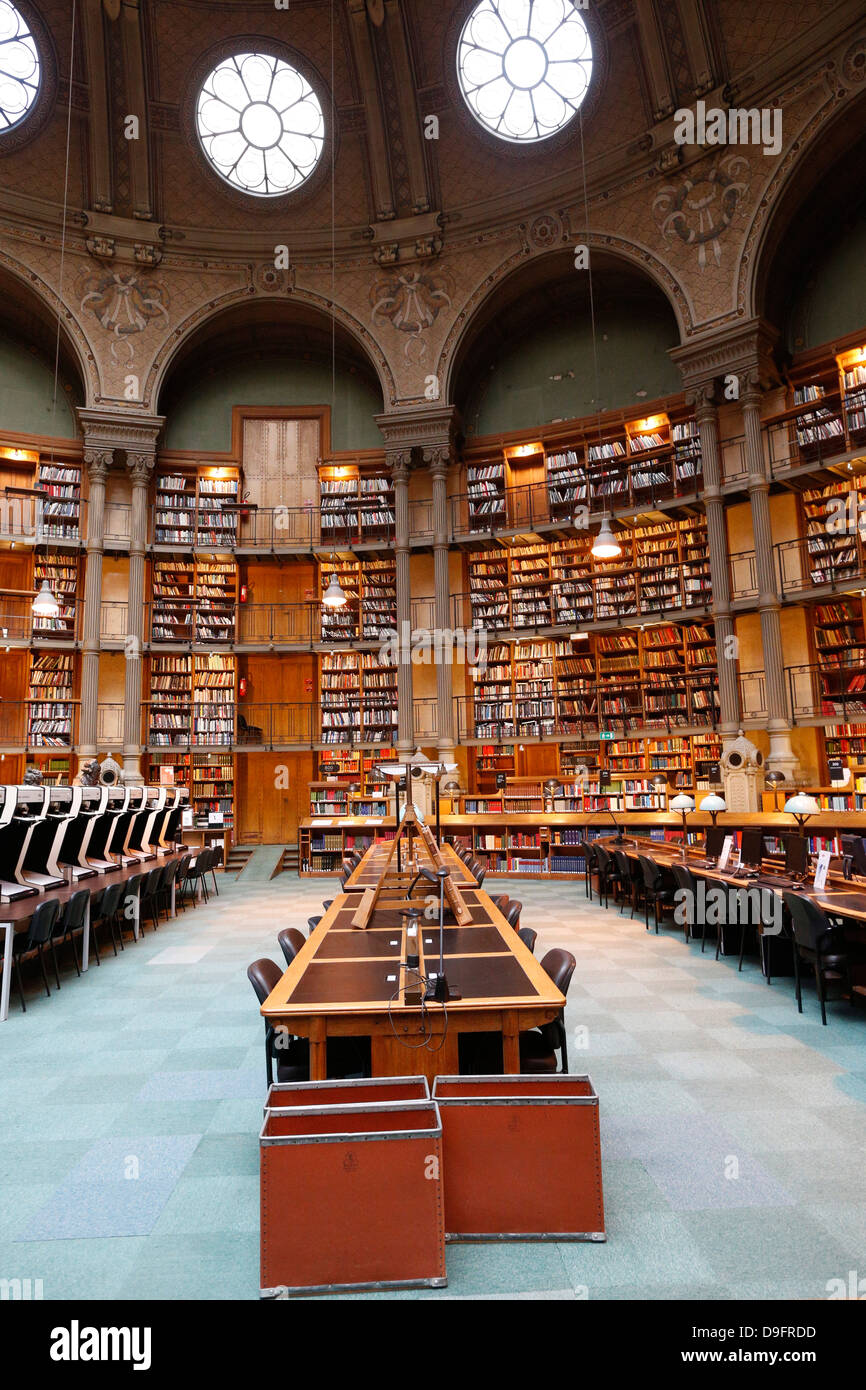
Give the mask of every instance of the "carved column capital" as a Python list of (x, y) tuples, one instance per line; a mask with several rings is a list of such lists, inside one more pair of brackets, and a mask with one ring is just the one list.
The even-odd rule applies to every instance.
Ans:
[(127, 452), (127, 465), (130, 471), (134, 486), (148, 487), (151, 475), (155, 465), (155, 458), (154, 454)]
[(404, 450), (387, 456), (390, 467), (391, 477), (395, 485), (399, 483), (408, 483), (411, 464), (411, 450)]
[(113, 462), (114, 449), (97, 446), (85, 446), (83, 457), (91, 482), (100, 482), (104, 484), (109, 470)]

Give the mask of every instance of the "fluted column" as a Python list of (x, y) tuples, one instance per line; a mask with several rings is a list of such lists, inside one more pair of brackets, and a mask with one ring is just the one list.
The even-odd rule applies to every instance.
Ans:
[(433, 646), (436, 664), (438, 750), (441, 760), (449, 760), (454, 748), (453, 725), (453, 694), (452, 665), (454, 650), (450, 635), (451, 626), (448, 533), (447, 479), (450, 460), (448, 449), (436, 448), (430, 452), (429, 459), (432, 487), (434, 547), (434, 577), (436, 636)]
[(144, 590), (147, 523), (148, 490), (155, 459), (153, 453), (129, 452), (127, 458), (132, 484), (132, 498), (130, 532), (128, 617), (127, 623), (124, 718), (123, 778), (126, 783), (138, 783), (142, 781), (141, 764), (142, 656), (144, 632)]
[(770, 748), (767, 764), (770, 769), (784, 772), (788, 780), (792, 780), (799, 764), (791, 746), (791, 734), (784, 678), (784, 665), (780, 615), (769, 507), (769, 482), (761, 433), (761, 391), (758, 376), (750, 376), (741, 395), (748, 476), (747, 483), (751, 508), (759, 595), (758, 604), (760, 616)]
[(401, 754), (411, 753), (415, 748), (414, 733), (413, 678), (411, 654), (411, 600), (409, 531), (409, 505), (408, 488), (410, 468), (410, 453), (407, 449), (391, 456), (391, 474), (395, 495), (395, 534), (397, 638), (398, 734), (397, 747)]
[(740, 721), (740, 709), (734, 628), (730, 594), (729, 557), (724, 505), (721, 489), (721, 459), (718, 428), (717, 407), (710, 388), (702, 388), (694, 393), (696, 420), (700, 434), (703, 464), (703, 493), (706, 515), (719, 679), (720, 720), (719, 731), (724, 747), (738, 735)]
[(82, 639), (81, 697), (79, 743), (79, 757), (83, 762), (96, 756), (98, 749), (98, 689), (101, 622), (100, 618), (104, 545), (103, 541), (106, 481), (109, 468), (113, 460), (113, 449), (89, 445), (85, 437), (84, 460), (89, 478), (86, 553), (84, 619)]

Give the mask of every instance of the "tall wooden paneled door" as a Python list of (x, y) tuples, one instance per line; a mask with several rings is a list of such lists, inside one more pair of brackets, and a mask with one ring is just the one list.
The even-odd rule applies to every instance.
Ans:
[(299, 821), (309, 814), (309, 783), (313, 776), (313, 752), (297, 753), (264, 752), (239, 753), (236, 760), (236, 843), (240, 845), (261, 844), (297, 844)]

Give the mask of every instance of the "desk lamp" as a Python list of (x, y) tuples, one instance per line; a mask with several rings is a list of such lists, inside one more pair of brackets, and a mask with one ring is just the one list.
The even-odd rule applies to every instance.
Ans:
[(787, 781), (783, 772), (772, 770), (765, 773), (765, 782), (772, 787), (774, 799), (774, 810), (778, 810), (778, 796), (777, 789), (780, 784), (784, 784)]
[(711, 817), (713, 826), (715, 826), (717, 821), (717, 817), (720, 812), (727, 810), (726, 800), (721, 796), (714, 793), (709, 793), (700, 804), (700, 810), (709, 813)]
[(418, 881), (422, 878), (439, 887), (439, 968), (429, 998), (438, 1003), (446, 1003), (452, 1000), (458, 1000), (462, 997), (458, 991), (450, 989), (444, 970), (444, 883), (448, 875), (448, 870), (443, 866), (435, 870), (425, 867), (421, 867), (410, 885), (408, 894), (409, 898)]
[(562, 784), (556, 779), (550, 777), (543, 785), (543, 789), (546, 798), (550, 803), (549, 809), (553, 811), (553, 801), (556, 794), (562, 790)]
[(670, 810), (680, 814), (682, 818), (683, 832), (682, 859), (687, 859), (687, 845), (686, 841), (687, 831), (687, 815), (695, 809), (694, 799), (688, 794), (680, 793), (671, 800), (669, 806)]
[(658, 810), (664, 810), (664, 805), (662, 798), (667, 796), (668, 782), (666, 775), (658, 773), (652, 778), (651, 785), (659, 802)]
[(796, 819), (800, 833), (802, 834), (805, 824), (809, 817), (818, 813), (821, 809), (817, 801), (812, 797), (804, 793), (796, 793), (787, 800), (783, 808), (784, 812), (792, 815)]

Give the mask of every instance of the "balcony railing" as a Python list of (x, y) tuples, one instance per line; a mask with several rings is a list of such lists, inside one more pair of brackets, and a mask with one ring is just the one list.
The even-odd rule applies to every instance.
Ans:
[(455, 698), (457, 741), (472, 740), (489, 744), (576, 738), (598, 738), (602, 732), (614, 732), (625, 736), (642, 730), (647, 736), (663, 737), (690, 729), (713, 730), (719, 717), (716, 673), (656, 682), (598, 681), (588, 678), (568, 697), (532, 700), (541, 709), (530, 717), (520, 715), (521, 698), (506, 700), (511, 712), (488, 717), (478, 708), (486, 702), (463, 696)]
[[(838, 547), (829, 546), (823, 551), (819, 549), (820, 537), (816, 536), (779, 543), (776, 547), (777, 565), (782, 594), (788, 596), (811, 590), (824, 588), (833, 589), (850, 587), (856, 582), (866, 580), (866, 545), (859, 530), (844, 533), (843, 544)], [(828, 532), (828, 538), (839, 541), (840, 537)]]
[(766, 680), (764, 671), (748, 672), (741, 671), (738, 676), (741, 717), (746, 723), (765, 722), (768, 716), (766, 693)]
[(68, 751), (76, 746), (79, 740), (80, 702), (73, 700), (38, 700), (14, 701), (0, 700), (0, 746), (41, 752)]
[(732, 553), (729, 558), (729, 565), (731, 588), (731, 595), (734, 600), (742, 600), (752, 598), (757, 598), (759, 593), (756, 558), (754, 551)]
[[(590, 623), (622, 624), (635, 617), (660, 618), (679, 611), (711, 609), (712, 591), (709, 576), (686, 576), (679, 565), (670, 565), (664, 579), (646, 576), (638, 569), (613, 576), (601, 569), (580, 575), (578, 581), (554, 582), (550, 585), (550, 600), (545, 607), (534, 605), (530, 611), (520, 611), (519, 604), (527, 605), (526, 591), (519, 588), (502, 589), (483, 602), (478, 602), (478, 596), (464, 593), (452, 596), (451, 613), (452, 626), (460, 628), (483, 627), (490, 632), (505, 631), (535, 631), (557, 626), (566, 627)], [(581, 584), (582, 592), (568, 592), (577, 583)], [(661, 595), (652, 590), (664, 587)]]
[(853, 659), (847, 662), (841, 660), (836, 666), (800, 665), (786, 668), (792, 718), (795, 723), (809, 720), (839, 723), (862, 722), (866, 713), (866, 671), (861, 660)]
[[(628, 469), (617, 471), (612, 467), (610, 477), (599, 486), (597, 472), (590, 477), (580, 468), (575, 468), (574, 474), (578, 481), (567, 485), (575, 495), (568, 503), (557, 500), (554, 487), (547, 480), (508, 489), (498, 497), (460, 494), (449, 499), (450, 532), (453, 538), (495, 534), (505, 531), (531, 531), (540, 526), (570, 526), (577, 507), (588, 506), (591, 515), (601, 515), (605, 509), (613, 513), (652, 510), (659, 504), (701, 494), (702, 474), (684, 478), (673, 477), (670, 461), (649, 461), (631, 460)], [(668, 469), (666, 480), (643, 482), (655, 464), (658, 472)]]

